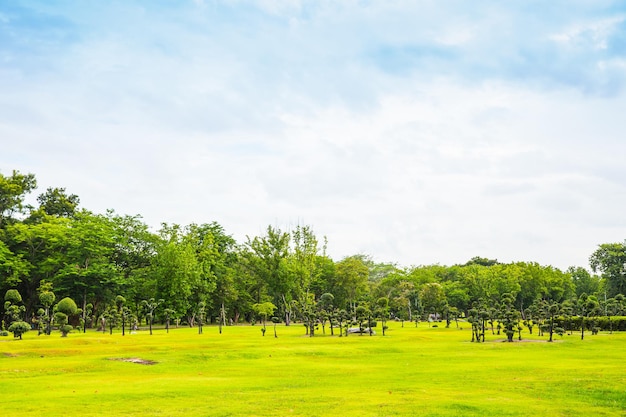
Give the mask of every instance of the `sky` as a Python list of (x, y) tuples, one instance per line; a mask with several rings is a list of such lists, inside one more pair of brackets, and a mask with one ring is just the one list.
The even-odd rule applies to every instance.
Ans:
[(288, 231), (298, 225), (309, 225), (320, 239), (328, 238), (327, 254), (336, 260), (359, 253), (402, 266), (463, 264), (475, 255), (505, 262), (535, 262), (564, 269), (570, 266), (588, 267), (588, 259), (599, 244), (625, 241), (626, 229), (626, 5), (621, 1), (595, 0), (514, 1), (340, 0), (112, 0), (108, 1), (14, 0), (0, 2), (0, 174), (10, 175), (13, 170), (35, 174), (39, 185), (32, 199), (50, 187), (62, 187), (80, 197), (82, 207), (98, 213), (138, 214), (156, 231), (162, 223), (218, 223), (239, 242), (263, 234), (269, 225)]

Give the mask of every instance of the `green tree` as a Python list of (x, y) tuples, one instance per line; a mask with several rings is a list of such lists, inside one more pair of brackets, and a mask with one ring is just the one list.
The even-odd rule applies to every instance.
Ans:
[(37, 222), (14, 222), (5, 229), (4, 237), (14, 257), (13, 266), (18, 266), (13, 271), (11, 282), (17, 288), (24, 297), (27, 317), (31, 315), (37, 308), (39, 289), (42, 281), (54, 283), (57, 275), (62, 268), (66, 267), (70, 261), (67, 257), (69, 236), (71, 229), (71, 220), (66, 218), (58, 218), (46, 215)]
[(285, 310), (285, 324), (289, 325), (291, 320), (289, 307), (291, 303), (296, 284), (295, 280), (296, 274), (288, 273), (287, 260), (289, 252), (290, 235), (277, 228), (268, 226), (265, 236), (252, 239), (248, 237), (243, 254), (246, 269), (253, 279), (253, 285), (251, 289), (253, 293), (252, 299), (259, 305), (266, 294), (274, 305), (282, 305)]
[(321, 295), (317, 304), (320, 311), (322, 326), (323, 333), (325, 334), (325, 321), (328, 319), (330, 323), (331, 335), (334, 335), (333, 328), (334, 326), (332, 318), (334, 307), (334, 296), (330, 293), (325, 293)]
[(274, 335), (276, 339), (277, 337), (277, 332), (276, 327), (279, 322), (280, 324), (280, 318), (273, 316), (271, 319), (274, 325)]
[(14, 322), (23, 321), (22, 317), (23, 317), (26, 308), (22, 305), (22, 297), (18, 290), (14, 289), (9, 289), (5, 294), (4, 298), (5, 302), (4, 304), (5, 318), (5, 326), (7, 326)]
[(149, 330), (151, 336), (152, 334), (152, 327), (156, 310), (165, 300), (161, 299), (156, 300), (155, 298), (150, 298), (150, 299), (142, 301), (142, 306), (146, 315), (147, 320), (149, 325)]
[(369, 268), (360, 256), (349, 256), (336, 263), (336, 280), (334, 284), (332, 292), (336, 299), (339, 299), (338, 306), (348, 305), (351, 312), (356, 313), (356, 303), (359, 297), (367, 291), (367, 284), (369, 276)]
[(585, 339), (584, 338), (585, 324), (585, 319), (595, 314), (596, 309), (598, 309), (599, 305), (596, 299), (592, 296), (588, 296), (588, 295), (584, 293), (577, 299), (577, 308), (578, 314), (581, 319), (581, 340)]
[(445, 294), (442, 285), (438, 283), (426, 283), (420, 291), (420, 298), (425, 311), (432, 317), (432, 320), (437, 320), (438, 317), (441, 317), (440, 313), (443, 313), (443, 309), (447, 302)]
[(67, 337), (67, 334), (74, 328), (68, 322), (69, 318), (74, 315), (78, 314), (78, 308), (74, 300), (68, 297), (65, 297), (56, 304), (55, 309), (56, 310), (55, 317), (55, 321), (59, 327), (63, 337)]
[(119, 295), (115, 297), (115, 303), (117, 310), (118, 317), (121, 319), (122, 323), (122, 335), (124, 336), (125, 335), (126, 323), (129, 313), (128, 309), (125, 306), (126, 300), (123, 296)]
[(65, 217), (69, 217), (73, 216), (80, 201), (79, 197), (73, 194), (67, 195), (65, 188), (55, 188), (49, 187), (46, 192), (38, 196), (37, 200), (40, 205), (39, 209), (49, 215)]
[(197, 313), (197, 305), (201, 302), (206, 303), (210, 289), (206, 285), (210, 280), (205, 276), (207, 272), (198, 256), (197, 249), (194, 245), (193, 237), (185, 237), (184, 231), (177, 225), (169, 226), (164, 224), (160, 232), (161, 239), (157, 247), (157, 253), (153, 259), (152, 273), (156, 279), (156, 295), (165, 301), (165, 307), (174, 310), (183, 316), (187, 316), (187, 321), (190, 327), (194, 327)]
[(124, 278), (112, 260), (115, 247), (114, 226), (108, 217), (83, 210), (75, 214), (67, 231), (65, 255), (65, 266), (56, 273), (53, 280), (54, 286), (58, 292), (68, 294), (74, 299), (81, 301), (82, 311), (86, 311), (86, 306), (90, 301), (94, 305), (110, 303), (119, 291)]
[(21, 174), (18, 170), (13, 170), (12, 175), (7, 176), (0, 174), (0, 230), (8, 224), (15, 221), (14, 215), (23, 213), (27, 207), (24, 203), (26, 195), (36, 188), (37, 184), (34, 174)]
[(595, 275), (591, 275), (585, 268), (579, 267), (569, 267), (567, 272), (570, 276), (575, 288), (575, 293), (577, 297), (584, 293), (593, 295), (599, 292), (600, 286), (600, 281), (599, 277)]
[(54, 302), (56, 298), (55, 294), (51, 291), (47, 290), (43, 290), (39, 295), (39, 299), (41, 304), (44, 308), (44, 313), (43, 317), (45, 321), (45, 334), (50, 336), (51, 332), (51, 324), (50, 309)]
[(599, 245), (599, 248), (590, 256), (590, 265), (593, 272), (600, 272), (606, 281), (607, 297), (613, 297), (618, 294), (626, 294), (626, 242), (624, 243), (608, 243)]
[(266, 321), (268, 317), (272, 316), (277, 307), (271, 302), (265, 302), (263, 303), (257, 303), (252, 306), (256, 314), (260, 316), (262, 320), (263, 327), (261, 330), (264, 337), (266, 330)]
[(22, 339), (22, 335), (31, 329), (31, 325), (23, 321), (15, 321), (9, 326), (8, 331), (13, 333), (14, 337), (15, 338), (19, 338), (20, 340)]
[(377, 301), (377, 308), (376, 312), (377, 317), (381, 320), (382, 335), (385, 336), (387, 328), (388, 328), (387, 324), (387, 320), (389, 315), (389, 299), (385, 297), (380, 297)]

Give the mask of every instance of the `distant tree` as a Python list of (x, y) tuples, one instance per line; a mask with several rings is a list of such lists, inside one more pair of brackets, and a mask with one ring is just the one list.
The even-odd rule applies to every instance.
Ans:
[(480, 342), (480, 322), (479, 311), (475, 306), (468, 311), (468, 322), (471, 324), (472, 336), (471, 342)]
[(606, 281), (607, 297), (613, 297), (618, 294), (626, 294), (626, 242), (622, 243), (608, 243), (599, 245), (599, 248), (590, 256), (590, 266), (594, 272), (598, 271), (601, 272)]
[(507, 342), (513, 342), (513, 337), (517, 328), (519, 320), (519, 312), (515, 309), (513, 304), (515, 300), (511, 294), (506, 293), (501, 295), (501, 312), (503, 324), (504, 331), (507, 337)]
[(5, 316), (5, 326), (7, 326), (14, 322), (19, 321), (23, 321), (22, 317), (25, 311), (25, 307), (22, 305), (22, 298), (19, 292), (15, 289), (9, 289), (5, 294), (4, 300), (5, 300), (4, 306)]
[(53, 188), (49, 187), (46, 192), (38, 196), (37, 200), (40, 205), (40, 209), (49, 215), (52, 215), (64, 217), (71, 217), (74, 213), (80, 201), (79, 197), (73, 194), (67, 195), (65, 189), (66, 188)]
[(253, 305), (253, 309), (257, 315), (261, 317), (263, 325), (262, 332), (263, 337), (266, 331), (266, 321), (268, 317), (272, 316), (277, 307), (271, 302), (265, 302), (263, 303), (258, 303)]
[(93, 304), (87, 302), (82, 310), (82, 327), (83, 333), (86, 333), (86, 330), (88, 323), (94, 324), (91, 322), (95, 321), (95, 317), (92, 317), (93, 309)]
[(549, 319), (549, 342), (553, 342), (553, 334), (555, 329), (554, 324), (554, 319), (559, 312), (560, 311), (560, 307), (559, 303), (552, 301), (546, 301), (543, 306), (545, 312), (545, 316)]
[(476, 256), (472, 258), (463, 266), (475, 265), (488, 266), (492, 266), (498, 264), (498, 263), (497, 259), (490, 259), (477, 256)]
[[(350, 319), (350, 314), (344, 309), (342, 309), (337, 311), (336, 315), (336, 319), (339, 327), (339, 336), (342, 337), (343, 333), (343, 323), (348, 320)], [(348, 325), (346, 325), (346, 337), (347, 335), (347, 331)]]
[(44, 291), (39, 294), (39, 298), (40, 302), (43, 307), (43, 315), (41, 318), (45, 320), (45, 324), (44, 331), (46, 335), (50, 335), (51, 331), (51, 327), (50, 322), (51, 322), (50, 311), (50, 307), (53, 305), (56, 298), (55, 294), (51, 291)]
[(334, 296), (330, 293), (325, 293), (320, 296), (318, 303), (318, 307), (320, 311), (320, 320), (322, 324), (322, 330), (325, 335), (325, 323), (327, 319), (330, 323), (331, 335), (333, 335), (333, 312), (334, 308), (333, 304), (334, 300)]
[(600, 278), (596, 275), (591, 275), (585, 268), (579, 267), (571, 267), (566, 270), (570, 275), (575, 287), (575, 292), (577, 297), (584, 293), (589, 294), (593, 294), (597, 293), (600, 289)]
[(420, 292), (420, 299), (423, 305), (425, 312), (430, 315), (429, 322), (430, 324), (430, 316), (434, 321), (443, 314), (443, 309), (446, 304), (446, 297), (442, 285), (438, 283), (426, 283)]
[(448, 308), (449, 317), (450, 316), (455, 322), (456, 327), (458, 330), (459, 326), (458, 321), (460, 314), (459, 309), (456, 307), (452, 306)]
[(371, 312), (367, 306), (368, 305), (359, 305), (356, 309), (355, 311), (356, 315), (356, 320), (358, 324), (359, 330), (359, 334), (362, 335), (365, 330), (364, 323), (368, 318), (371, 314)]
[(332, 292), (336, 300), (336, 305), (343, 306), (343, 303), (337, 303), (337, 298), (346, 300), (350, 310), (354, 315), (356, 308), (356, 302), (360, 295), (367, 291), (367, 285), (369, 274), (369, 269), (362, 257), (356, 256), (349, 256), (336, 263), (336, 280), (334, 284)]
[(123, 337), (125, 335), (126, 321), (128, 317), (129, 311), (125, 307), (126, 300), (123, 296), (119, 295), (115, 297), (115, 304), (117, 308), (117, 311), (118, 315), (122, 322), (122, 333)]
[(197, 306), (196, 316), (197, 318), (198, 334), (202, 334), (203, 332), (203, 327), (206, 314), (206, 304), (204, 301), (200, 301)]
[(37, 183), (34, 174), (21, 174), (19, 171), (13, 170), (12, 175), (8, 176), (0, 175), (0, 229), (4, 228), (7, 224), (15, 220), (14, 215), (22, 213), (28, 207), (24, 205), (25, 196), (37, 187)]
[(278, 337), (277, 334), (276, 326), (279, 322), (280, 324), (280, 319), (277, 317), (273, 316), (271, 319), (274, 325), (274, 335), (276, 339)]
[(572, 301), (568, 299), (561, 303), (561, 313), (563, 317), (563, 324), (564, 332), (568, 331), (571, 336), (572, 332), (572, 320), (574, 313), (574, 305)]
[(387, 319), (389, 315), (389, 299), (385, 297), (380, 297), (377, 301), (377, 315), (381, 321), (382, 335), (385, 336), (387, 328), (388, 328), (387, 323)]
[(151, 336), (152, 334), (152, 328), (154, 317), (155, 311), (164, 301), (163, 299), (155, 300), (155, 298), (150, 298), (150, 299), (142, 301), (142, 306), (146, 315), (147, 320), (149, 325), (149, 330)]
[(77, 314), (78, 308), (76, 304), (72, 298), (66, 297), (59, 301), (55, 307), (56, 312), (55, 315), (55, 321), (59, 327), (63, 337), (67, 337), (67, 334), (74, 328), (68, 324), (68, 319), (73, 315)]
[(581, 319), (581, 340), (585, 339), (584, 338), (585, 324), (585, 318), (595, 314), (596, 309), (598, 309), (599, 305), (596, 299), (592, 296), (588, 296), (588, 295), (584, 293), (578, 298), (577, 305), (578, 314)]
[(169, 308), (165, 308), (163, 312), (165, 317), (165, 323), (166, 333), (169, 333), (169, 330), (170, 322), (172, 318), (175, 313), (175, 310)]

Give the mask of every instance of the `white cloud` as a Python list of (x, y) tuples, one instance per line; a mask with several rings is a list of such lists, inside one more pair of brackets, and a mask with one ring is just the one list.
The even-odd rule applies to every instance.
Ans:
[[(380, 260), (407, 264), (464, 262), (476, 254), (505, 260), (535, 260), (564, 268), (572, 264), (584, 266), (596, 244), (623, 240), (626, 224), (620, 210), (626, 203), (622, 112), (626, 99), (620, 87), (624, 74), (623, 58), (616, 53), (597, 56), (597, 49), (619, 30), (623, 14), (586, 18), (586, 13), (561, 15), (549, 7), (543, 20), (511, 6), (463, 8), (459, 2), (451, 9), (432, 2), (298, 2), (260, 1), (253, 8), (244, 2), (204, 2), (194, 9), (122, 6), (97, 11), (69, 10), (56, 12), (79, 26), (71, 26), (49, 55), (44, 47), (32, 58), (19, 57), (0, 65), (0, 141), (0, 167), (36, 173), (42, 188), (59, 185), (80, 196), (85, 208), (143, 215), (150, 224), (218, 221), (239, 240), (262, 232), (268, 224), (288, 227), (297, 223), (309, 223), (318, 234), (328, 236), (330, 254), (336, 258), (363, 251)], [(563, 44), (586, 35), (594, 47), (580, 47), (575, 55), (545, 42), (549, 36)], [(29, 31), (29, 37), (46, 36), (48, 29)], [(27, 29), (11, 27), (18, 35)]]

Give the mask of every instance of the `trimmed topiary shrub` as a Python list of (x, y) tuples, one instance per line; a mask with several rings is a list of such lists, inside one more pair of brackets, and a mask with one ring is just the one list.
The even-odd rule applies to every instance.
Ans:
[(5, 294), (4, 300), (10, 302), (12, 303), (10, 304), (17, 304), (22, 302), (22, 298), (18, 290), (14, 289), (9, 289)]
[(56, 310), (67, 315), (68, 316), (76, 314), (78, 310), (78, 308), (75, 302), (71, 298), (67, 297), (59, 301), (59, 302), (56, 306)]
[(22, 339), (22, 335), (31, 329), (31, 326), (27, 323), (23, 321), (18, 321), (14, 322), (10, 325), (8, 330), (13, 333), (15, 339), (16, 338)]

